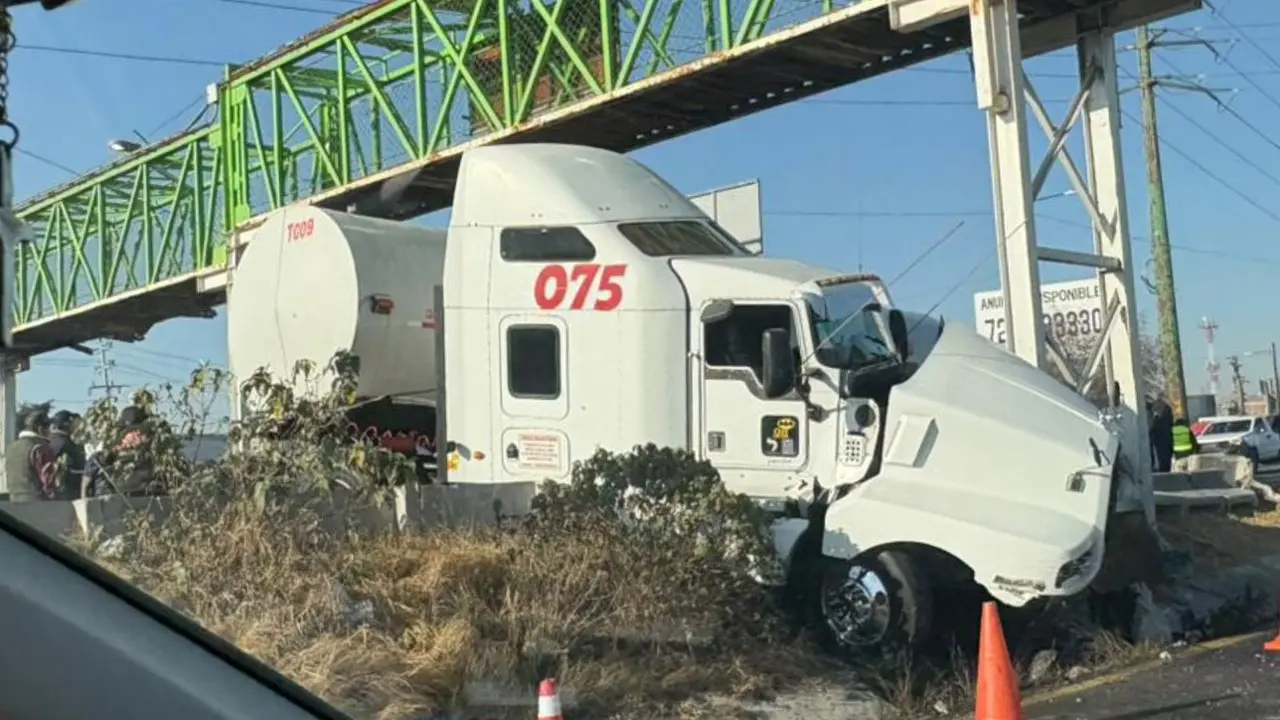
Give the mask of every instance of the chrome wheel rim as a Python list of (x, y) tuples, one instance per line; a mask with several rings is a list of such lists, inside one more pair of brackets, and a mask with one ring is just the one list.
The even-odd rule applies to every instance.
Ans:
[(884, 640), (891, 628), (892, 614), (889, 593), (883, 579), (871, 570), (853, 563), (839, 581), (829, 581), (823, 592), (822, 605), (824, 618), (829, 628), (840, 644), (849, 647), (865, 647), (874, 645)]

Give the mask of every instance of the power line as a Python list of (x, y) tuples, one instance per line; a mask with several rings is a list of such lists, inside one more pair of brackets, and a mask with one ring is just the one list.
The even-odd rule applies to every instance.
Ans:
[[(1230, 115), (1252, 132), (1257, 135), (1265, 142), (1280, 151), (1280, 143), (1243, 116), (1240, 112), (1220, 100), (1215, 92), (1201, 87), (1197, 86), (1185, 89), (1193, 89), (1201, 91), (1216, 103), (1219, 109)], [(1160, 60), (1176, 73), (1180, 75), (1187, 75), (1184, 71), (1165, 56)], [(1173, 112), (1181, 114), (1177, 109)]]
[[(1273, 174), (1257, 162), (1225, 141), (1216, 133), (1197, 121), (1188, 114), (1163, 97), (1159, 97), (1160, 100), (1165, 107), (1202, 132), (1217, 144), (1276, 185), (1280, 186), (1280, 178)], [(1280, 150), (1280, 145), (1263, 134), (1264, 139)]]
[(203, 364), (205, 361), (188, 356), (180, 355), (159, 351), (144, 347), (138, 346), (125, 346), (120, 349), (144, 354), (195, 365)]
[(764, 215), (783, 215), (783, 217), (810, 218), (961, 218), (965, 217), (980, 218), (987, 218), (992, 217), (992, 210), (958, 210), (954, 211), (932, 210), (860, 210), (856, 211), (844, 210), (765, 210)]
[[(1280, 27), (1280, 22), (1251, 22), (1245, 23), (1238, 24), (1238, 27), (1243, 27), (1251, 29), (1270, 28), (1275, 28)], [(1222, 19), (1221, 14), (1216, 16)]]
[(1270, 62), (1274, 66), (1280, 70), (1280, 60), (1273, 56), (1251, 37), (1241, 28), (1228, 18), (1220, 11), (1218, 11), (1211, 6), (1211, 9), (1221, 22), (1222, 22), (1238, 34), (1241, 39), (1252, 47)]
[[(1228, 56), (1216, 54), (1217, 59), (1238, 73), (1244, 80), (1265, 98), (1278, 108), (1280, 108), (1280, 101), (1250, 75), (1243, 72)], [(1272, 65), (1280, 70), (1280, 61), (1268, 53), (1241, 29), (1220, 12), (1215, 11), (1215, 15), (1230, 28), (1245, 42), (1251, 46), (1269, 60)]]
[(18, 154), (26, 156), (49, 166), (65, 172), (73, 176), (79, 176), (80, 172), (73, 169), (63, 164), (19, 146), (14, 148)]
[[(968, 69), (957, 68), (908, 67), (901, 72), (931, 74), (972, 76), (972, 71)], [(1033, 79), (1048, 79), (1079, 80), (1079, 74), (1071, 72), (1028, 72), (1027, 75)], [(1268, 76), (1280, 75), (1280, 69), (1262, 69), (1244, 70), (1235, 69), (1228, 71), (1224, 71), (1216, 74), (1232, 76), (1241, 75)]]
[(23, 43), (17, 46), (16, 50), (25, 50), (64, 54), (108, 58), (144, 62), (213, 67), (221, 68), (232, 63), (222, 61), (185, 57), (148, 55), (57, 46), (37, 45)]
[(842, 105), (847, 106), (970, 106), (977, 107), (974, 100), (953, 100), (907, 99), (863, 100), (819, 99), (803, 99), (798, 101), (807, 104)]
[(207, 1), (266, 9), (287, 11), (326, 15), (330, 17), (336, 17), (339, 13), (325, 9), (272, 2), (264, 0), (207, 0)]
[[(197, 106), (207, 102), (206, 95), (202, 94), (197, 97), (150, 130), (146, 136), (154, 135), (185, 114)], [(206, 104), (199, 114), (196, 115), (187, 125), (185, 129), (188, 130), (196, 125), (207, 110), (209, 106)]]
[[(1224, 179), (1162, 136), (1159, 140), (1161, 145), (1178, 155), (1198, 169), (1202, 174), (1218, 183), (1241, 199), (1280, 224), (1280, 215), (1267, 208)], [(1124, 116), (1141, 127), (1146, 127), (1143, 123), (1128, 111), (1124, 111)]]
[[(851, 218), (868, 217), (897, 218), (970, 217), (992, 217), (993, 213), (989, 210), (921, 211), (832, 211), (809, 210), (766, 210), (762, 213), (767, 216)], [(1280, 266), (1280, 258), (1268, 258), (1224, 251), (1216, 248), (1209, 248), (1175, 243), (1171, 245), (1173, 249), (1187, 253), (1208, 255), (1245, 262), (1257, 263)], [(1091, 224), (1037, 212), (1037, 218), (1089, 230), (1095, 229)], [(1131, 240), (1150, 245), (1150, 238), (1141, 235), (1131, 234)]]
[(130, 364), (124, 363), (113, 363), (113, 367), (117, 367), (123, 371), (153, 378), (161, 382), (179, 382), (179, 380), (170, 376), (166, 376), (156, 372)]

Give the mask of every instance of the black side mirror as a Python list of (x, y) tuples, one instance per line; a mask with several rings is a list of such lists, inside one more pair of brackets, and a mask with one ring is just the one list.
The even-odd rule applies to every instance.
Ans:
[(909, 344), (909, 335), (904, 315), (899, 309), (891, 309), (888, 314), (888, 324), (895, 351), (901, 360), (906, 361), (910, 353)]
[(846, 399), (860, 397), (860, 390), (857, 373), (846, 369), (842, 369), (839, 376), (838, 389), (839, 394), (842, 399)]
[(763, 375), (762, 382), (765, 395), (769, 398), (775, 398), (783, 396), (795, 387), (796, 377), (795, 359), (792, 352), (790, 334), (786, 329), (772, 328), (764, 331), (762, 338)]

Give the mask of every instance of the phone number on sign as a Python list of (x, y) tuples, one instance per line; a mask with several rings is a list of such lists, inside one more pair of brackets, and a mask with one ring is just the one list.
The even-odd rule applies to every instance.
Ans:
[[(1100, 308), (1085, 310), (1047, 313), (1042, 316), (1046, 329), (1058, 339), (1088, 337), (1101, 334), (1103, 330), (1103, 317)], [(1004, 318), (984, 319), (989, 340), (1002, 345), (1006, 340), (1005, 322)]]

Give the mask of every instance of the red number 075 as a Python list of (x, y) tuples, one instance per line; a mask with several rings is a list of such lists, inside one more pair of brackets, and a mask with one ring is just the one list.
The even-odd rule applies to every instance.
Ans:
[(568, 308), (576, 310), (585, 309), (592, 298), (591, 308), (595, 310), (608, 311), (616, 309), (623, 301), (623, 290), (618, 281), (625, 276), (627, 265), (601, 265), (592, 263), (574, 265), (570, 267), (559, 265), (547, 265), (538, 275), (535, 281), (534, 296), (537, 306), (544, 311), (562, 308), (570, 294), (571, 285), (574, 291)]

